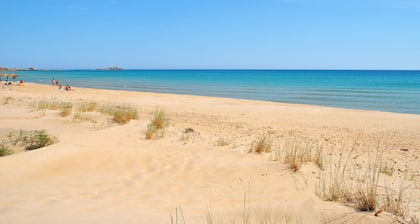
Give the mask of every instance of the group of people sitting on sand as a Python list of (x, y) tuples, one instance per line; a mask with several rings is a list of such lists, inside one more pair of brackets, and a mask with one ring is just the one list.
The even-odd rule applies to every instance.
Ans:
[[(13, 80), (13, 82), (8, 80), (9, 79), (5, 80), (4, 85), (14, 85), (12, 84), (19, 85), (25, 85), (25, 81), (23, 79), (19, 81), (16, 81), (15, 77)], [(4, 84), (3, 83), (1, 76), (1, 73), (0, 75), (0, 84)]]
[(67, 85), (63, 88), (63, 87), (60, 81), (59, 80), (55, 80), (53, 77), (51, 85), (52, 84), (54, 86), (58, 86), (58, 90), (72, 91), (70, 90), (72, 90), (70, 85), (69, 84), (65, 84)]

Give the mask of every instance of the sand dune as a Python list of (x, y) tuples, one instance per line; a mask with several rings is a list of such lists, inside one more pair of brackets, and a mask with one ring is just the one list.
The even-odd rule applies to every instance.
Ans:
[[(308, 163), (295, 173), (286, 164), (273, 160), (273, 154), (247, 153), (253, 143), (261, 134), (268, 134), (273, 140), (273, 148), (281, 147), (288, 142), (307, 139), (324, 145), (326, 161), (333, 153), (335, 157), (343, 150), (347, 154), (355, 140), (359, 139), (352, 159), (357, 164), (366, 165), (369, 153), (376, 149), (379, 141), (384, 160), (392, 164), (396, 172), (391, 176), (381, 175), (390, 188), (396, 189), (401, 182), (408, 188), (404, 191), (406, 200), (410, 199), (410, 216), (420, 216), (420, 116), (372, 111), (362, 111), (255, 101), (166, 94), (146, 93), (76, 88), (72, 92), (59, 91), (51, 86), (31, 84), (24, 86), (15, 86), (0, 90), (0, 137), (5, 139), (11, 130), (45, 130), (58, 139), (56, 143), (47, 147), (0, 158), (0, 223), (169, 223), (177, 208), (181, 208), (187, 223), (204, 223), (209, 210), (215, 220), (242, 222), (244, 207), (250, 210), (251, 220), (262, 220), (265, 216), (286, 223), (393, 223), (396, 217), (386, 212), (379, 214), (358, 212), (353, 208), (342, 203), (322, 201), (315, 193), (320, 170), (314, 163)], [(139, 109), (139, 118), (124, 125), (119, 125), (105, 119), (98, 119), (97, 123), (74, 121), (71, 116), (62, 118), (56, 111), (35, 111), (30, 104), (41, 99), (52, 99), (76, 103), (90, 101), (105, 103), (127, 103)], [(162, 139), (146, 140), (145, 133), (152, 114), (159, 107), (168, 112), (169, 124)], [(223, 146), (216, 146), (219, 138), (227, 139), (230, 144)], [(188, 135), (184, 134), (184, 128), (192, 128), (195, 132)]]

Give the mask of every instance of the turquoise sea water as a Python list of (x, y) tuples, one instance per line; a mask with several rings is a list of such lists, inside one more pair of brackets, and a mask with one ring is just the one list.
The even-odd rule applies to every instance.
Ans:
[(81, 70), (66, 70), (64, 71), (24, 71), (16, 72), (20, 75), (19, 79), (35, 83), (50, 84), (52, 78), (58, 79), (64, 84), (68, 83), (72, 86), (107, 89), (198, 95), (260, 100), (304, 104), (309, 104), (333, 107), (384, 111), (404, 113), (420, 114), (420, 71), (399, 71), (315, 70), (133, 70), (111, 71)]

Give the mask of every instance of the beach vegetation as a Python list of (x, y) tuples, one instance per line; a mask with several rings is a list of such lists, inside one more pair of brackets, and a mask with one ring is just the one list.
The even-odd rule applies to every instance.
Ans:
[(53, 144), (56, 140), (48, 134), (45, 130), (33, 130), (29, 131), (21, 130), (17, 132), (10, 132), (8, 135), (8, 143), (13, 145), (14, 146), (22, 147), (23, 149), (28, 150), (32, 150), (44, 147)]
[(85, 102), (83, 101), (78, 105), (77, 110), (79, 112), (92, 112), (97, 110), (99, 105), (97, 102), (91, 101), (89, 101)]
[(193, 128), (189, 127), (187, 128), (185, 128), (184, 131), (185, 134), (196, 132), (195, 131)]
[(6, 146), (2, 144), (0, 144), (0, 157), (7, 156), (13, 154), (13, 151)]
[(145, 138), (148, 139), (154, 139), (163, 138), (165, 129), (168, 125), (168, 119), (167, 115), (165, 111), (159, 108), (155, 111), (153, 116), (149, 123), (145, 134)]
[(97, 119), (96, 118), (96, 117), (89, 113), (79, 112), (75, 112), (73, 116), (73, 120), (78, 121), (84, 121), (94, 123), (98, 123)]
[[(358, 211), (367, 212), (375, 212), (374, 215), (377, 216), (383, 212), (388, 212), (396, 216), (399, 223), (408, 223), (409, 216), (408, 201), (404, 201), (404, 195), (403, 193), (408, 186), (403, 187), (402, 183), (398, 191), (394, 190), (389, 187), (381, 186), (379, 181), (381, 173), (386, 174), (383, 170), (384, 164), (382, 160), (382, 156), (383, 152), (379, 150), (379, 143), (377, 147), (376, 152), (372, 153), (367, 149), (368, 155), (366, 165), (354, 164), (351, 161), (355, 159), (352, 155), (355, 151), (355, 146), (358, 145), (357, 139), (348, 153), (344, 153), (344, 148), (340, 153), (337, 159), (333, 161), (333, 154), (331, 153), (331, 158), (329, 168), (324, 170), (320, 169), (320, 175), (318, 183), (316, 187), (316, 194), (323, 200), (340, 202), (353, 207)], [(373, 158), (370, 154), (374, 154)]]
[(157, 129), (164, 129), (168, 124), (168, 120), (167, 115), (165, 111), (159, 108), (155, 111), (153, 119), (152, 118), (151, 122)]
[(70, 115), (72, 112), (73, 108), (73, 104), (69, 102), (66, 102), (62, 103), (62, 104), (60, 108), (60, 114), (62, 117), (66, 117)]
[(124, 104), (120, 105), (106, 105), (99, 107), (98, 106), (98, 111), (109, 115), (112, 116), (113, 121), (119, 124), (125, 124), (129, 122), (130, 120), (139, 118), (138, 117), (138, 111), (136, 107)]
[(70, 102), (54, 100), (55, 99), (41, 99), (43, 100), (36, 101), (33, 103), (33, 107), (37, 109), (35, 110), (57, 110), (59, 111), (61, 116), (64, 117), (69, 116), (72, 112), (73, 108), (73, 104)]
[(290, 169), (296, 172), (301, 168), (304, 163), (312, 162), (320, 168), (323, 168), (324, 159), (324, 155), (323, 151), (324, 151), (322, 144), (314, 143), (314, 141), (309, 139), (305, 139), (301, 140), (293, 139), (295, 140), (290, 140), (285, 143), (283, 147), (276, 147), (272, 155), (275, 160), (282, 162), (289, 165)]
[(7, 105), (12, 101), (14, 100), (14, 97), (10, 96), (5, 96), (7, 97), (3, 97), (3, 105)]
[(216, 146), (222, 146), (220, 147), (226, 146), (230, 144), (231, 144), (231, 140), (221, 136), (219, 136), (216, 142)]
[(249, 152), (262, 153), (270, 153), (272, 149), (272, 141), (270, 137), (266, 134), (263, 135), (261, 135), (251, 146), (251, 150), (250, 148)]
[(389, 162), (382, 162), (380, 168), (380, 172), (386, 174), (390, 176), (392, 176), (394, 172), (394, 164), (393, 162), (391, 166)]

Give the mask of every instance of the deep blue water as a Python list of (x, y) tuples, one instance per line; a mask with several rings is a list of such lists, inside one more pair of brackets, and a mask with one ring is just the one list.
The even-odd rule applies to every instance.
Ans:
[(199, 95), (261, 100), (292, 103), (309, 104), (333, 107), (384, 111), (404, 113), (420, 114), (420, 71), (400, 71), (316, 70), (133, 70), (111, 71), (81, 70), (67, 70), (63, 71), (23, 71), (17, 72), (24, 81), (45, 84), (50, 84), (52, 78), (58, 79), (64, 84), (68, 83), (72, 86), (107, 89)]

